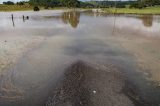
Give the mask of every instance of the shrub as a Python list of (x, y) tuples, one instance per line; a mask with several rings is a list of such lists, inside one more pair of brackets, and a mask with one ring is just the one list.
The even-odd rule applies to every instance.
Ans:
[(34, 11), (40, 11), (40, 10), (38, 6), (35, 6), (34, 9)]

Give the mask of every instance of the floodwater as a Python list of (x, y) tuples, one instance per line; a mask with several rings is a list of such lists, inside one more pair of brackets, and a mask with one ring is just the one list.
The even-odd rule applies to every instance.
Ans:
[[(160, 59), (160, 16), (150, 15), (110, 15), (102, 13), (94, 13), (90, 11), (79, 12), (49, 11), (33, 12), (30, 11), (26, 12), (0, 12), (0, 37), (5, 35), (10, 36), (41, 37), (45, 38), (40, 44), (27, 51), (12, 65), (6, 69), (0, 77), (0, 106), (45, 106), (47, 100), (50, 96), (59, 80), (63, 77), (65, 70), (73, 63), (80, 61), (86, 62), (90, 64), (95, 64), (104, 68), (107, 64), (113, 64), (117, 67), (124, 73), (128, 80), (127, 82), (132, 84), (129, 86), (134, 86), (137, 92), (136, 92), (148, 106), (159, 106), (160, 102), (160, 65), (159, 67)], [(14, 15), (14, 19), (10, 18), (12, 13)], [(22, 15), (30, 17), (23, 19)]]

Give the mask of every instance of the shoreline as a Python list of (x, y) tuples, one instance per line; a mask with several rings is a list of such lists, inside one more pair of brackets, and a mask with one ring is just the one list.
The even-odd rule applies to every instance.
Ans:
[[(128, 8), (76, 8), (79, 10), (90, 10), (96, 13), (101, 13), (110, 14), (123, 15), (127, 14), (132, 15), (160, 15), (160, 7), (152, 7), (148, 8), (140, 9), (130, 8), (132, 9)], [(8, 10), (10, 9), (5, 10), (1, 9), (3, 10), (0, 9), (0, 12), (16, 12), (21, 11), (21, 12), (25, 11), (23, 12), (28, 11), (33, 11), (33, 8), (28, 8), (26, 9), (22, 9)], [(70, 11), (70, 8), (60, 7), (61, 8), (57, 7), (49, 9), (45, 9), (41, 7), (40, 6), (40, 11), (48, 11), (46, 10), (50, 11), (59, 10), (64, 10), (69, 9)], [(93, 11), (93, 10), (97, 10), (98, 11)]]

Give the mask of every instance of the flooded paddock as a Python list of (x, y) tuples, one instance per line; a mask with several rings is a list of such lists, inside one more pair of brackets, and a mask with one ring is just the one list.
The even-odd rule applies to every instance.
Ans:
[(160, 106), (160, 34), (160, 16), (156, 15), (116, 15), (101, 13), (96, 13), (89, 11), (70, 11), (66, 12), (58, 10), (54, 11), (49, 10), (47, 11), (33, 12), (29, 11), (23, 12), (1, 12), (0, 15), (0, 106), (99, 106), (156, 106)]

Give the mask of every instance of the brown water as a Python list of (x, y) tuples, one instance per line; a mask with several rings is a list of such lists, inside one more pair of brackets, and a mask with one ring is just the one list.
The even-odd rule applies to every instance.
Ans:
[[(129, 79), (129, 82), (133, 84), (136, 88), (139, 94), (144, 99), (150, 104), (154, 106), (158, 106), (160, 103), (160, 89), (158, 86), (160, 83), (160, 65), (159, 67), (160, 59), (160, 46), (159, 48), (160, 40), (160, 16), (145, 15), (108, 15), (103, 13), (81, 12), (46, 11), (39, 12), (26, 12), (0, 13), (0, 37), (6, 35), (15, 36), (25, 36), (29, 37), (36, 36), (41, 36), (45, 38), (45, 39), (42, 43), (23, 54), (21, 58), (5, 72), (5, 76), (0, 77), (1, 88), (0, 95), (0, 106), (19, 106), (20, 104), (24, 106), (44, 106), (45, 101), (47, 100), (48, 96), (53, 89), (57, 81), (62, 77), (65, 70), (70, 64), (80, 60), (87, 62), (91, 64), (97, 64), (100, 66), (105, 67), (105, 64), (113, 64), (120, 68), (126, 74)], [(2, 90), (4, 84), (6, 89), (13, 89), (7, 94), (3, 93)], [(29, 16), (29, 19), (23, 20), (22, 15)], [(14, 14), (14, 27), (11, 18), (11, 14)], [(2, 98), (1, 96), (6, 97), (7, 98)]]

